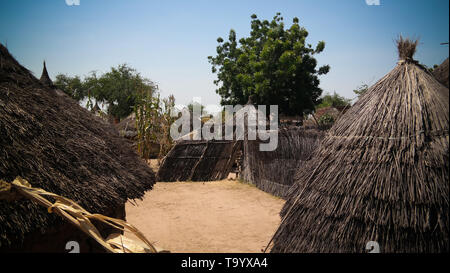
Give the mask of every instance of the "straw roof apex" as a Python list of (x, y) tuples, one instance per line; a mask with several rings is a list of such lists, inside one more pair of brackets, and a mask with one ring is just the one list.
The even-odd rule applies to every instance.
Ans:
[(54, 85), (48, 74), (47, 68), (46, 67), (46, 63), (44, 59), (43, 64), (43, 69), (42, 74), (40, 79), (41, 83), (49, 87), (54, 87)]
[(415, 39), (405, 38), (401, 35), (400, 34), (396, 41), (399, 57), (399, 63), (410, 62), (418, 63), (413, 58), (414, 55), (416, 51), (418, 43), (419, 43), (419, 39)]

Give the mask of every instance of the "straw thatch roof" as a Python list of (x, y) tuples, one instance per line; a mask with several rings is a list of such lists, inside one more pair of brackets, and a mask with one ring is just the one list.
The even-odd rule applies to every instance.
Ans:
[[(67, 96), (61, 95), (55, 90), (44, 86), (25, 68), (14, 59), (3, 45), (0, 46), (0, 178), (6, 181), (12, 181), (17, 175), (26, 179), (34, 186), (67, 197), (77, 202), (89, 211), (98, 213), (107, 214), (121, 206), (129, 199), (141, 198), (146, 190), (150, 190), (155, 180), (151, 170), (130, 148), (110, 125), (93, 115)], [(20, 245), (29, 234), (44, 234), (49, 228), (53, 230), (64, 223), (64, 220), (28, 201), (8, 202), (0, 199), (0, 249), (7, 247)]]
[(118, 130), (121, 135), (127, 138), (131, 139), (135, 139), (137, 136), (136, 117), (135, 111), (127, 117), (122, 120), (116, 125)]
[(364, 252), (368, 241), (377, 241), (381, 252), (449, 252), (449, 91), (413, 59), (411, 54), (415, 51), (414, 43), (400, 38), (399, 45), (401, 59), (396, 67), (368, 90), (329, 131), (314, 157), (308, 164), (308, 168), (299, 171), (296, 177), (297, 183), (291, 188), (288, 199), (281, 213), (284, 218), (273, 239), (272, 252)]
[(53, 88), (54, 86), (54, 85), (48, 74), (45, 61), (43, 63), (43, 69), (40, 80), (41, 83), (46, 86), (49, 87)]
[(212, 140), (206, 141), (184, 140), (186, 141), (178, 141), (163, 160), (157, 176), (159, 181), (171, 182), (180, 181), (211, 181), (225, 179), (231, 170), (236, 158), (237, 152), (240, 148), (241, 142)]
[(323, 107), (316, 109), (315, 113), (310, 115), (303, 123), (303, 127), (311, 129), (314, 128), (328, 129), (332, 126), (328, 126), (328, 124), (320, 124), (321, 120), (322, 117), (326, 115), (330, 116), (334, 121), (334, 122), (338, 120), (350, 107), (348, 106), (325, 106), (327, 107)]
[(449, 58), (447, 58), (442, 64), (435, 69), (433, 70), (433, 74), (437, 80), (443, 84), (448, 88), (449, 88)]
[(100, 106), (99, 108), (97, 101), (94, 106), (91, 110), (91, 112), (95, 114), (99, 112), (100, 110), (101, 112)]
[(273, 151), (260, 151), (260, 144), (269, 142), (255, 139), (250, 141), (246, 139), (243, 143), (243, 158), (240, 176), (247, 182), (251, 183), (261, 190), (282, 198), (286, 198), (287, 192), (294, 182), (294, 177), (295, 171), (299, 168), (303, 168), (307, 161), (310, 160), (313, 154), (324, 135), (324, 132), (316, 129), (305, 129), (297, 127), (283, 127), (278, 130), (278, 141), (277, 148)]
[[(222, 134), (221, 140), (197, 140), (202, 138), (202, 128), (197, 129), (175, 140), (175, 144), (164, 159), (158, 172), (158, 181), (174, 182), (175, 181), (209, 181), (225, 179), (231, 171), (241, 149), (243, 141), (247, 132), (247, 124), (255, 125), (255, 130), (263, 123), (255, 118), (259, 115), (262, 115), (250, 101), (245, 106), (233, 114), (227, 121), (222, 123), (220, 127)], [(226, 123), (233, 126), (229, 132), (233, 134), (231, 140), (225, 137), (226, 131)], [(201, 125), (210, 125), (210, 129), (214, 128), (213, 124), (214, 118)], [(239, 130), (236, 121), (241, 119), (245, 122), (243, 123)]]

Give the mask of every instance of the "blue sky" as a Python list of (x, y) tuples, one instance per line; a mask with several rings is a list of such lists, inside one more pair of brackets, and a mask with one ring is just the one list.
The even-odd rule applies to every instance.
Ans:
[(67, 6), (65, 0), (1, 0), (0, 5), (0, 40), (21, 63), (39, 77), (42, 69), (42, 60), (46, 60), (50, 76), (54, 78), (56, 74), (85, 75), (94, 70), (102, 73), (121, 63), (127, 63), (138, 70), (141, 74), (157, 83), (163, 96), (174, 93), (177, 103), (186, 104), (194, 97), (201, 97), (203, 104), (219, 104), (220, 98), (215, 92), (214, 78), (206, 56), (215, 54), (217, 36), (226, 37), (231, 28), (237, 31), (238, 38), (250, 34), (250, 15), (256, 13), (260, 19), (271, 19), (277, 12), (281, 12), (287, 25), (291, 24), (293, 17), (297, 17), (310, 34), (306, 41), (314, 45), (322, 39), (326, 42), (325, 51), (316, 57), (320, 65), (329, 64), (332, 70), (321, 78), (321, 86), (325, 93), (334, 91), (348, 98), (354, 98), (352, 90), (363, 83), (373, 84), (395, 66), (397, 59), (394, 40), (398, 34), (413, 37), (419, 37), (421, 42), (415, 58), (425, 65), (440, 64), (449, 54), (449, 48), (439, 43), (449, 41), (449, 0), (416, 1), (412, 0), (380, 0), (380, 6), (367, 5), (365, 0), (289, 0), (271, 1), (251, 0), (225, 1), (99, 0), (80, 0), (80, 6)]

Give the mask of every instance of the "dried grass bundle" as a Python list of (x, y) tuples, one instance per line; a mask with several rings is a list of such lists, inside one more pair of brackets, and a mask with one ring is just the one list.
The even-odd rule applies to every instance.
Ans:
[(397, 47), (400, 61), (401, 60), (413, 60), (413, 57), (416, 51), (417, 46), (419, 42), (419, 39), (414, 40), (409, 38), (405, 38), (404, 39), (402, 35), (399, 35), (399, 36), (396, 40)]

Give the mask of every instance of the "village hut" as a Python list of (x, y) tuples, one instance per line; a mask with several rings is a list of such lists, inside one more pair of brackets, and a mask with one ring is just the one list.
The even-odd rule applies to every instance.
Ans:
[(351, 107), (347, 106), (327, 106), (316, 109), (314, 113), (310, 114), (307, 119), (303, 123), (303, 128), (310, 129), (318, 129), (325, 130), (330, 129), (334, 122), (335, 122)]
[[(221, 125), (222, 138), (218, 139), (206, 140), (202, 139), (202, 128), (197, 129), (175, 140), (175, 144), (162, 161), (157, 176), (159, 181), (171, 182), (180, 181), (210, 181), (219, 180), (227, 178), (235, 165), (236, 160), (242, 148), (242, 144), (244, 137), (245, 129), (237, 131), (236, 122), (239, 118), (255, 117), (257, 111), (255, 107), (250, 103), (245, 105), (242, 109), (233, 114), (233, 126), (230, 131), (234, 134), (229, 138), (225, 137), (226, 129), (226, 124), (230, 124), (231, 120)], [(214, 122), (212, 119), (207, 124)], [(192, 115), (190, 120), (192, 121)]]
[(236, 158), (237, 152), (240, 148), (241, 142), (237, 142), (230, 140), (182, 140), (175, 144), (163, 160), (158, 172), (158, 181), (170, 182), (181, 181), (210, 181), (226, 179), (231, 170)]
[(367, 252), (367, 248), (382, 252), (449, 252), (449, 91), (432, 76), (427, 70), (412, 59), (417, 43), (400, 37), (397, 41), (400, 59), (396, 67), (368, 90), (333, 126), (322, 141), (319, 149), (306, 168), (298, 170), (296, 183), (289, 192), (289, 197), (281, 212), (282, 221), (269, 246), (272, 252)]
[(448, 88), (449, 88), (449, 58), (447, 58), (444, 62), (435, 69), (433, 70), (433, 74), (437, 80)]
[(250, 140), (246, 139), (243, 143), (243, 153), (239, 176), (245, 181), (254, 185), (258, 188), (273, 195), (286, 199), (288, 191), (294, 182), (294, 174), (298, 168), (303, 168), (306, 162), (310, 160), (324, 135), (324, 131), (316, 129), (306, 129), (295, 126), (281, 127), (277, 133), (278, 137), (278, 141), (276, 149), (272, 151), (260, 151), (260, 144), (268, 141), (256, 140)]
[(132, 140), (136, 139), (137, 135), (136, 119), (136, 115), (134, 111), (127, 117), (122, 120), (116, 125), (118, 130), (119, 130), (120, 135), (128, 139), (132, 139)]
[(43, 63), (43, 70), (41, 75), (40, 82), (44, 85), (51, 88), (54, 88), (54, 85), (48, 74), (45, 61)]
[[(259, 120), (255, 128), (261, 128), (273, 136), (277, 136), (277, 143), (275, 149), (271, 151), (265, 151), (261, 149), (261, 145), (269, 143), (271, 140), (262, 140), (259, 136), (255, 139), (249, 139), (247, 133), (243, 138), (241, 160), (238, 162), (239, 176), (243, 181), (254, 185), (261, 190), (282, 198), (286, 198), (288, 192), (294, 181), (294, 174), (297, 168), (301, 168), (312, 156), (325, 132), (316, 127), (311, 129), (307, 129), (293, 125), (295, 117), (291, 119), (284, 117), (280, 117), (278, 129), (272, 130), (267, 127), (269, 120), (266, 120), (266, 126), (263, 120)], [(251, 105), (252, 109), (249, 113), (251, 117), (265, 115), (260, 112), (252, 105), (251, 100), (247, 105)]]
[[(53, 89), (43, 85), (25, 68), (15, 60), (4, 46), (0, 45), (0, 179), (10, 182), (19, 176), (29, 181), (32, 186), (72, 199), (88, 211), (118, 218), (125, 219), (125, 203), (129, 199), (140, 199), (146, 190), (150, 190), (155, 181), (154, 174), (150, 169), (123, 140), (115, 129), (85, 109), (79, 106), (77, 102)], [(64, 252), (67, 241), (75, 241), (79, 243), (81, 252), (96, 251), (103, 251), (99, 244), (63, 219), (32, 202), (24, 199), (15, 201), (0, 200), (0, 252)], [(109, 233), (118, 231), (99, 225), (99, 229), (105, 239)]]
[[(120, 121), (116, 126), (119, 132), (120, 136), (124, 137), (128, 142), (132, 145), (133, 149), (137, 150), (138, 141), (139, 141), (138, 137), (138, 133), (136, 123), (136, 116), (135, 112), (133, 112), (127, 117)], [(150, 158), (157, 158), (159, 154), (160, 150), (160, 144), (155, 142), (151, 142), (149, 154)]]

